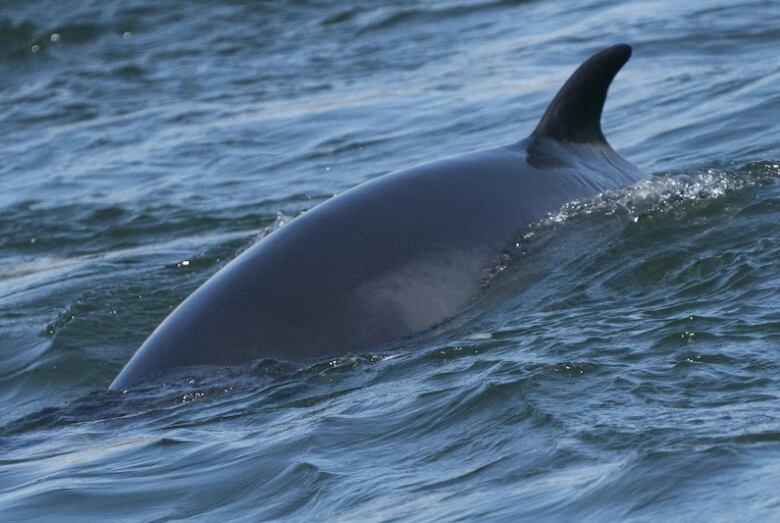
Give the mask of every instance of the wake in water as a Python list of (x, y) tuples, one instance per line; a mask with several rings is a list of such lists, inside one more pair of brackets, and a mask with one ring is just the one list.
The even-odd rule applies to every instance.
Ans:
[[(608, 192), (589, 200), (572, 202), (566, 205), (558, 212), (539, 222), (535, 228), (546, 227), (585, 215), (600, 214), (607, 216), (618, 214), (624, 214), (634, 222), (638, 222), (643, 215), (648, 218), (668, 214), (676, 216), (680, 213), (690, 212), (698, 203), (706, 205), (718, 202), (723, 198), (740, 191), (775, 182), (780, 179), (780, 163), (770, 162), (760, 162), (747, 165), (737, 170), (727, 170), (711, 168), (700, 172), (686, 173), (672, 173), (654, 176), (629, 188)], [(532, 236), (534, 231), (527, 233)]]

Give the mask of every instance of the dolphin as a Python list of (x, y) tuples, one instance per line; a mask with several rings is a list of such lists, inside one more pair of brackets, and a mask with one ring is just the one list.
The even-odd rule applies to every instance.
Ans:
[(631, 55), (631, 46), (622, 44), (602, 50), (585, 61), (562, 86), (531, 135), (515, 143), (430, 163), (378, 177), (323, 202), (271, 233), (226, 265), (178, 306), (152, 333), (109, 386), (118, 391), (153, 378), (172, 368), (202, 365), (237, 365), (264, 358), (307, 363), (339, 355), (364, 352), (433, 327), (463, 311), (482, 289), (486, 275), (523, 229), (572, 200), (592, 197), (600, 193), (635, 183), (645, 175), (615, 152), (606, 140), (599, 123), (610, 83)]

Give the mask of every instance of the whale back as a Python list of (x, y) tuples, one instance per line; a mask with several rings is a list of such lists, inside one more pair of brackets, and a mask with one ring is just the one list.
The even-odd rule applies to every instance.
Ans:
[(126, 388), (169, 369), (198, 365), (234, 365), (265, 358), (302, 362), (344, 354), (368, 351), (436, 326), (467, 308), (488, 281), (494, 265), (522, 228), (571, 201), (630, 184), (642, 175), (609, 147), (601, 131), (600, 118), (610, 81), (631, 54), (628, 46), (614, 46), (591, 57), (572, 75), (551, 103), (535, 131), (527, 138), (511, 145), (484, 150), (384, 175), (321, 203), (245, 251), (206, 282), (173, 311), (148, 338), (112, 383), (111, 389)]

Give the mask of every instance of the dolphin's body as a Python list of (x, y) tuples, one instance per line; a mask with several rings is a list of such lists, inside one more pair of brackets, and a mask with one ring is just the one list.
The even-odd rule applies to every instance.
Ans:
[(578, 68), (554, 99), (534, 132), (522, 141), (382, 176), (322, 203), (266, 237), (235, 259), (191, 295), (155, 330), (111, 384), (111, 389), (124, 389), (171, 368), (203, 364), (216, 365), (240, 364), (262, 358), (304, 362), (342, 354), (361, 352), (429, 328), (463, 310), (479, 290), (487, 272), (523, 228), (574, 199), (585, 198), (638, 181), (643, 173), (619, 156), (607, 143), (601, 130), (600, 117), (610, 82), (632, 53), (628, 45), (617, 45), (597, 53)]

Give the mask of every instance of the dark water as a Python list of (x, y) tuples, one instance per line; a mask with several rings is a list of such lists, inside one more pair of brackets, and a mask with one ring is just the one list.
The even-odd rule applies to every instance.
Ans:
[[(0, 521), (322, 520), (357, 521), (506, 520), (780, 520), (780, 225), (780, 28), (780, 3), (547, 1), (402, 2), (395, 6), (314, 2), (19, 1), (0, 4), (0, 413)], [(476, 308), (432, 333), (398, 344), (388, 353), (342, 358), (299, 370), (270, 360), (243, 368), (217, 369), (123, 394), (104, 391), (114, 376), (162, 317), (223, 264), (269, 229), (339, 192), (397, 168), (516, 140), (529, 133), (562, 81), (589, 53), (622, 40), (633, 44), (636, 53), (614, 84), (605, 113), (604, 130), (617, 149), (653, 177), (634, 188), (571, 205), (526, 232), (522, 254), (505, 268)]]

